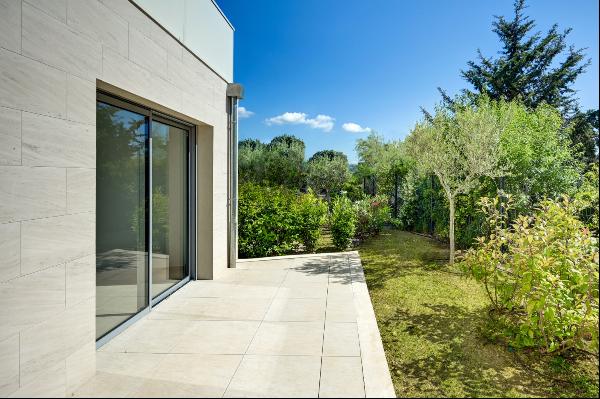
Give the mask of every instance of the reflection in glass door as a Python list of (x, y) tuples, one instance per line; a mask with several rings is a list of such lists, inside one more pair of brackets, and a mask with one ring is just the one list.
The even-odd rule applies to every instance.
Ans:
[(103, 343), (135, 320), (137, 315), (148, 309), (190, 279), (190, 204), (189, 192), (191, 160), (189, 153), (191, 136), (189, 127), (158, 115), (147, 109), (98, 93), (97, 119), (96, 220), (96, 338)]
[(145, 115), (127, 110), (102, 102), (97, 102), (97, 125), (96, 228), (96, 337), (100, 338), (117, 326), (148, 306), (148, 252), (146, 232), (147, 212), (147, 168), (148, 119)]
[(153, 119), (151, 130), (152, 144), (152, 295), (156, 297), (189, 275), (187, 241), (188, 231), (188, 178), (187, 174), (188, 166), (188, 131)]

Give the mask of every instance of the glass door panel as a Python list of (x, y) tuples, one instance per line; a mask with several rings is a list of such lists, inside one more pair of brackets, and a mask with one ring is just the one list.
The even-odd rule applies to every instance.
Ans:
[(155, 297), (189, 276), (188, 253), (188, 131), (153, 119), (151, 128), (152, 146), (152, 295)]
[(100, 338), (144, 308), (148, 306), (148, 250), (146, 229), (148, 188), (147, 183), (148, 118), (140, 114), (98, 101), (97, 106), (97, 130), (96, 223), (96, 338)]

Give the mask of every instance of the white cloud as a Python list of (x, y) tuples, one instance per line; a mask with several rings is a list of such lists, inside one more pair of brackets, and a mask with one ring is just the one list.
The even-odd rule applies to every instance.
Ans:
[(248, 118), (254, 115), (254, 112), (248, 110), (244, 107), (243, 106), (239, 106), (238, 109), (238, 117), (241, 118)]
[(363, 127), (360, 125), (352, 122), (348, 122), (343, 124), (342, 127), (345, 131), (353, 133), (358, 133), (371, 132), (372, 129), (368, 127)]
[(335, 119), (331, 116), (319, 114), (314, 118), (309, 118), (306, 113), (292, 112), (286, 112), (280, 115), (266, 119), (267, 125), (297, 124), (302, 124), (310, 126), (311, 128), (320, 129), (326, 132), (332, 131)]

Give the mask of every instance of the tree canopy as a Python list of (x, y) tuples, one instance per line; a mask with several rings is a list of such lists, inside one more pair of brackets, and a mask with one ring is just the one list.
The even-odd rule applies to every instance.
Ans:
[(515, 0), (513, 18), (509, 20), (499, 15), (493, 23), (493, 31), (497, 34), (502, 46), (498, 58), (486, 57), (478, 50), (478, 60), (468, 62), (468, 68), (462, 72), (462, 76), (473, 86), (474, 91), (466, 90), (469, 95), (487, 94), (493, 100), (520, 100), (527, 106), (533, 108), (545, 103), (565, 111), (576, 110), (575, 90), (571, 86), (577, 78), (589, 65), (589, 60), (585, 60), (584, 49), (577, 49), (572, 46), (568, 46), (566, 41), (571, 29), (559, 30), (558, 25), (554, 25), (544, 34), (534, 31), (536, 22), (524, 14), (526, 6), (525, 0)]

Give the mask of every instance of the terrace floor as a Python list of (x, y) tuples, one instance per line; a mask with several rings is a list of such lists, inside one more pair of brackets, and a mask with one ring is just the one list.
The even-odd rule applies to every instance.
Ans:
[(150, 314), (97, 351), (97, 375), (79, 389), (77, 396), (122, 397), (394, 397), (394, 392), (358, 253), (306, 255), (239, 261), (237, 269), (229, 269), (217, 280), (191, 282), (158, 305)]

